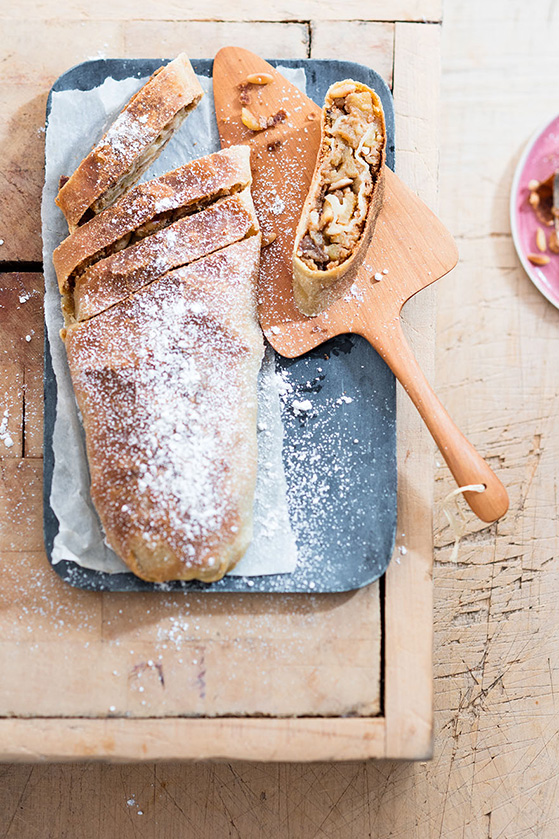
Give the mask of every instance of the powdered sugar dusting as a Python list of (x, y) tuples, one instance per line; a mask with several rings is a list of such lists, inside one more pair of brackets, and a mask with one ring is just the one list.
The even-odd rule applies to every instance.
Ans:
[(84, 272), (77, 281), (74, 297), (78, 319), (82, 320), (99, 312), (170, 270), (193, 261), (243, 238), (257, 224), (254, 212), (247, 203), (247, 199), (242, 194), (225, 198), (199, 212), (185, 217), (141, 240), (134, 245), (102, 259)]
[(14, 443), (13, 439), (8, 429), (9, 409), (6, 409), (3, 414), (2, 418), (0, 422), (0, 440), (3, 442), (5, 447), (9, 448), (13, 447)]
[(140, 123), (136, 115), (127, 109), (121, 112), (97, 146), (97, 151), (110, 150), (118, 157), (126, 161), (135, 157), (152, 142), (155, 136), (154, 132), (149, 130), (149, 126), (145, 122)]
[[(88, 429), (92, 485), (106, 530), (113, 533), (113, 546), (123, 553), (133, 544), (149, 552), (170, 548), (187, 567), (218, 564), (217, 553), (225, 546), (247, 538), (241, 533), (248, 491), (249, 498), (256, 459), (256, 438), (243, 427), (256, 419), (256, 376), (261, 356), (261, 340), (253, 308), (253, 274), (258, 254), (257, 239), (229, 248), (153, 283), (147, 290), (70, 333), (67, 346), (79, 402)], [(125, 533), (118, 545), (114, 531)]]

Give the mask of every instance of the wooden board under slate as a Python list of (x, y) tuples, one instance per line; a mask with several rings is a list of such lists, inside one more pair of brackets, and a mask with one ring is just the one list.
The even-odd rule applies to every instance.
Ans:
[[(206, 595), (120, 594), (82, 591), (65, 585), (49, 568), (42, 540), (41, 387), (23, 388), (29, 377), (41, 380), (41, 353), (25, 356), (34, 346), (24, 336), (42, 329), (37, 311), (25, 334), (13, 316), (10, 338), (5, 327), (6, 311), (0, 308), (0, 379), (12, 382), (12, 403), (19, 406), (9, 426), (25, 452), (1, 449), (0, 550), (3, 572), (0, 611), (1, 694), (9, 691), (0, 711), (0, 755), (4, 761), (234, 759), (277, 761), (355, 760), (371, 757), (425, 758), (430, 752), (432, 724), (432, 443), (406, 394), (398, 396), (398, 543), (408, 551), (390, 564), (381, 595), (377, 582), (351, 595)], [(296, 20), (279, 23), (254, 22), (250, 11), (236, 24), (221, 20), (191, 21), (183, 6), (178, 19), (133, 20), (110, 8), (114, 20), (93, 20), (91, 8), (82, 19), (60, 19), (60, 6), (45, 13), (34, 6), (33, 19), (9, 21), (9, 91), (16, 91), (5, 112), (11, 137), (38, 141), (26, 158), (28, 170), (14, 186), (0, 184), (6, 207), (14, 205), (16, 186), (35, 236), (19, 224), (2, 230), (8, 259), (21, 260), (20, 273), (39, 255), (38, 226), (42, 172), (39, 131), (49, 86), (69, 67), (90, 57), (95, 43), (111, 56), (160, 56), (163, 43), (168, 56), (186, 48), (191, 56), (209, 55), (230, 42), (250, 49), (265, 42), (267, 54), (304, 58), (311, 47), (299, 6)], [(438, 149), (439, 28), (438, 24), (361, 22), (359, 17), (402, 21), (407, 15), (376, 2), (350, 21), (312, 21), (312, 57), (351, 58), (377, 69), (394, 87), (398, 173), (431, 207), (436, 208)], [(375, 791), (378, 768), (364, 774), (353, 764), (332, 768), (324, 787), (325, 768), (308, 770), (295, 762), (281, 771), (269, 764), (273, 784), (259, 786), (264, 769), (254, 766), (254, 783), (245, 796), (246, 763), (240, 772), (232, 818), (256, 836), (259, 824), (274, 825), (265, 815), (275, 808), (276, 778), (286, 781), (291, 803), (287, 817), (316, 834), (316, 800), (306, 794), (318, 784), (331, 811), (331, 795), (370, 797), (349, 783), (355, 772)], [(143, 706), (136, 666), (150, 661), (163, 665), (163, 675), (186, 671), (180, 678), (203, 693), (204, 667), (195, 672), (193, 661), (211, 645), (214, 652), (209, 676), (232, 656), (237, 668), (237, 690), (254, 668), (254, 658), (241, 657), (239, 643), (254, 652), (266, 642), (271, 662), (259, 661), (256, 697), (244, 691), (242, 717), (198, 718), (177, 716), (188, 711), (192, 692), (181, 701), (179, 683), (165, 678), (168, 717), (149, 698)], [(424, 369), (433, 374), (433, 295), (428, 289), (406, 307), (409, 335)], [(207, 784), (223, 789), (219, 767), (199, 766), (186, 785), (179, 765), (181, 793), (172, 786), (185, 813), (206, 813), (196, 802), (207, 799)], [(272, 690), (281, 649), (293, 651), (293, 668), (285, 667), (286, 689), (302, 691), (287, 704), (301, 717), (279, 718)], [(17, 832), (30, 816), (28, 805), (45, 786), (44, 813), (52, 810), (54, 766), (36, 777), (22, 800), (20, 790), (11, 797), (25, 808), (11, 826)], [(0, 277), (11, 296), (2, 302), (29, 319), (18, 301), (20, 289), (41, 289), (40, 274), (13, 273)], [(146, 765), (127, 768), (125, 792), (141, 791), (146, 776), (156, 770)], [(125, 834), (132, 825), (129, 806), (111, 808)], [(308, 717), (329, 710), (343, 715), (360, 705), (359, 717)], [(167, 822), (167, 797), (164, 811), (144, 807), (145, 817)], [(435, 21), (432, 9), (414, 3), (414, 14)], [(96, 790), (89, 785), (82, 807), (96, 806)], [(210, 811), (211, 825), (220, 831), (226, 814)], [(252, 814), (253, 804), (265, 787), (269, 795)], [(219, 685), (222, 701), (232, 687), (228, 680)], [(114, 692), (121, 694), (118, 712), (110, 710)], [(258, 706), (266, 708), (269, 718), (251, 716)], [(157, 10), (139, 5), (139, 14), (157, 15)], [(305, 672), (294, 686), (292, 668)], [(326, 825), (339, 818), (339, 808), (334, 808)], [(3, 152), (14, 154), (15, 148), (4, 143)], [(71, 662), (85, 660), (73, 674)], [(381, 632), (384, 651), (382, 672), (380, 662)], [(31, 768), (21, 768), (28, 783)], [(109, 811), (100, 807), (101, 824)], [(393, 825), (393, 806), (386, 810)]]

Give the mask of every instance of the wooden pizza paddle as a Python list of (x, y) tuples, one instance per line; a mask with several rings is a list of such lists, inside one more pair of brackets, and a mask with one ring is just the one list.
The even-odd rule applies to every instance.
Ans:
[[(432, 435), (459, 486), (484, 484), (485, 492), (464, 492), (467, 503), (479, 518), (490, 523), (502, 517), (508, 509), (508, 496), (504, 486), (450, 418), (423, 374), (403, 334), (399, 315), (406, 300), (450, 271), (457, 264), (458, 252), (451, 235), (421, 200), (387, 167), (384, 203), (371, 244), (351, 290), (324, 313), (311, 319), (301, 314), (294, 305), (292, 289), (292, 250), (295, 231), (313, 172), (319, 146), (321, 109), (264, 60), (244, 49), (229, 47), (221, 49), (214, 60), (213, 77), (216, 114), (222, 147), (242, 142), (251, 145), (252, 192), (263, 235), (259, 296), (259, 315), (266, 338), (281, 355), (293, 358), (340, 334), (355, 333), (365, 337), (384, 359), (412, 399)], [(263, 130), (253, 130), (261, 125), (268, 125)]]

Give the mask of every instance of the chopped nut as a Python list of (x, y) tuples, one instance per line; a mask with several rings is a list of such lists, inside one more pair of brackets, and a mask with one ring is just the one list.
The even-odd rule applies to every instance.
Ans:
[(248, 87), (250, 87), (246, 83), (242, 83), (239, 85), (240, 93), (240, 101), (242, 105), (247, 105), (251, 103), (251, 99)]
[(250, 84), (263, 85), (267, 85), (273, 81), (273, 75), (266, 73), (255, 73), (247, 76), (246, 81)]
[(335, 84), (331, 87), (329, 92), (330, 96), (334, 99), (343, 99), (353, 93), (355, 93), (356, 88), (355, 83), (350, 80), (342, 81)]
[(270, 232), (262, 234), (262, 241), (261, 246), (262, 248), (266, 247), (275, 241), (278, 235), (274, 232)]
[(282, 109), (272, 116), (266, 117), (262, 116), (258, 117), (251, 112), (248, 108), (243, 107), (241, 113), (241, 118), (244, 125), (251, 130), (256, 132), (261, 131), (267, 128), (273, 127), (279, 123), (284, 122), (287, 116), (286, 111)]
[(268, 118), (266, 127), (273, 127), (279, 123), (285, 122), (287, 115), (286, 110), (280, 109), (277, 113), (269, 117)]
[(328, 188), (331, 190), (341, 189), (352, 184), (352, 179), (348, 177), (344, 177), (329, 185), (331, 186)]
[(334, 214), (333, 209), (330, 203), (325, 202), (323, 208), (320, 218), (320, 228), (324, 227), (334, 220)]
[(528, 200), (529, 204), (534, 208), (538, 207), (540, 203), (540, 198), (537, 192), (534, 191), (529, 194)]
[(528, 188), (530, 191), (534, 191), (538, 189), (540, 185), (539, 181), (535, 179), (533, 179), (528, 182)]
[(529, 261), (536, 265), (542, 266), (547, 265), (550, 261), (550, 257), (546, 255), (542, 254), (538, 254), (528, 253), (527, 257)]
[(242, 122), (246, 127), (255, 132), (263, 130), (266, 126), (266, 121), (262, 118), (258, 118), (247, 108), (243, 106), (241, 113), (241, 118)]
[(548, 246), (549, 250), (556, 254), (559, 254), (559, 242), (557, 233), (554, 229), (550, 235)]
[(267, 144), (267, 151), (272, 152), (274, 152), (278, 150), (281, 145), (281, 140), (276, 140)]
[(545, 252), (547, 249), (547, 242), (545, 233), (542, 228), (538, 227), (536, 233), (536, 246), (540, 252)]

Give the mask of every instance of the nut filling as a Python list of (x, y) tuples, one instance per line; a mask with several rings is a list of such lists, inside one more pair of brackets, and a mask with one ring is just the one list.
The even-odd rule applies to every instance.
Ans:
[(314, 209), (309, 212), (307, 228), (298, 245), (297, 255), (310, 270), (329, 270), (343, 264), (355, 251), (366, 223), (371, 196), (383, 162), (385, 138), (384, 117), (376, 96), (368, 89), (351, 81), (334, 84), (328, 92), (324, 117), (322, 152), (323, 158), (318, 175), (321, 186)]

